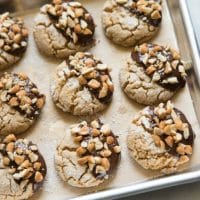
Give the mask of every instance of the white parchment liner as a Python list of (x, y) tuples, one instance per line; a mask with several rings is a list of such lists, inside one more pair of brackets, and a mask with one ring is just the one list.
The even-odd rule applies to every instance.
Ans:
[[(78, 122), (82, 119), (90, 119), (82, 117), (75, 117), (69, 114), (64, 113), (53, 105), (50, 94), (50, 82), (51, 76), (57, 65), (63, 61), (52, 58), (48, 58), (40, 54), (35, 45), (32, 34), (34, 23), (33, 19), (39, 10), (26, 14), (22, 15), (30, 31), (29, 45), (26, 53), (23, 59), (17, 65), (10, 69), (10, 71), (21, 71), (27, 73), (32, 80), (47, 97), (47, 101), (40, 118), (34, 126), (25, 133), (20, 136), (27, 137), (39, 145), (39, 147), (46, 161), (48, 170), (47, 176), (43, 188), (31, 200), (62, 200), (67, 199), (99, 190), (120, 187), (151, 179), (159, 175), (158, 173), (144, 170), (133, 161), (128, 154), (126, 144), (126, 137), (129, 124), (136, 113), (143, 107), (128, 99), (121, 89), (119, 83), (119, 68), (125, 63), (126, 58), (130, 56), (130, 49), (121, 48), (111, 43), (104, 35), (101, 23), (101, 12), (104, 0), (83, 0), (82, 2), (92, 14), (97, 25), (95, 38), (96, 37), (97, 43), (95, 47), (90, 51), (100, 58), (112, 68), (111, 74), (115, 85), (115, 91), (113, 100), (108, 109), (104, 112), (99, 114), (100, 118), (105, 122), (110, 124), (115, 134), (119, 136), (119, 141), (122, 147), (122, 158), (117, 171), (115, 178), (107, 184), (103, 185), (98, 188), (88, 189), (76, 189), (61, 181), (56, 172), (54, 166), (54, 153), (56, 148), (56, 144), (61, 141), (65, 133), (65, 129), (70, 125)], [(191, 123), (196, 135), (193, 159), (187, 169), (194, 167), (200, 164), (200, 148), (197, 148), (200, 141), (200, 136), (198, 132), (199, 128), (197, 120), (195, 116), (191, 98), (189, 92), (188, 87), (184, 87), (172, 100), (178, 108), (184, 112)], [(164, 45), (169, 45), (177, 49), (177, 43), (172, 23), (164, 0), (163, 7), (163, 20), (161, 29), (158, 35), (154, 38), (153, 42)]]

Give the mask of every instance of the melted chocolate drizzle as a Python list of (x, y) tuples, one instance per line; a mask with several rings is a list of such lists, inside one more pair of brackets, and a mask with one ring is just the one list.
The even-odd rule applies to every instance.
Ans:
[[(110, 163), (110, 168), (105, 174), (101, 173), (96, 173), (96, 165), (92, 171), (93, 176), (97, 179), (104, 179), (106, 175), (112, 174), (115, 170), (118, 163), (121, 157), (121, 154), (118, 154), (114, 152), (114, 146), (119, 146), (119, 144), (117, 140), (117, 137), (113, 134), (112, 130), (109, 136), (112, 136), (114, 138), (114, 142), (111, 144), (107, 144), (109, 149), (112, 153), (111, 156), (108, 157), (108, 159)], [(84, 155), (85, 156), (94, 156), (103, 157), (100, 154), (101, 150), (96, 150), (91, 152), (87, 151)], [(90, 128), (90, 132), (89, 135), (84, 137), (83, 141), (89, 142), (88, 141), (92, 138), (96, 138), (94, 137), (93, 137), (91, 132), (92, 128)], [(101, 134), (100, 139), (102, 143), (106, 142), (106, 137), (102, 135)], [(99, 119), (98, 121), (100, 125), (100, 128), (96, 128), (99, 130), (103, 124)]]
[[(79, 19), (81, 19), (87, 22), (88, 26), (88, 27), (92, 32), (92, 34), (90, 35), (84, 35), (83, 33), (77, 34), (79, 33), (76, 33), (78, 37), (78, 41), (77, 43), (83, 46), (87, 46), (89, 44), (94, 41), (93, 36), (94, 36), (95, 28), (94, 20), (93, 19), (91, 15), (87, 20), (82, 17), (79, 17)], [(68, 27), (66, 29), (60, 28), (56, 26), (55, 25), (59, 23), (59, 20), (60, 16), (55, 16), (51, 14), (48, 11), (47, 13), (50, 19), (53, 23), (56, 29), (66, 38), (67, 38), (68, 41), (73, 41), (73, 39), (66, 34), (66, 31)], [(84, 13), (89, 13), (84, 7), (80, 7), (84, 10)], [(65, 2), (69, 2), (71, 1), (67, 1)], [(65, 10), (63, 9), (62, 9), (63, 11)], [(67, 12), (66, 10), (65, 12)]]
[[(188, 139), (185, 139), (183, 133), (183, 131), (178, 131), (182, 136), (182, 140), (177, 143), (174, 143), (172, 148), (165, 142), (165, 139), (169, 136), (164, 134), (160, 136), (163, 142), (164, 142), (168, 153), (173, 155), (176, 156), (180, 156), (176, 151), (177, 148), (180, 142), (181, 143), (187, 145), (191, 145), (192, 147), (194, 142), (195, 136), (195, 135), (190, 123), (189, 122), (185, 116), (181, 111), (176, 108), (173, 109), (180, 118), (183, 123), (187, 123), (188, 125), (189, 131), (189, 135)], [(155, 119), (157, 116), (154, 112), (154, 108), (156, 107), (150, 106), (148, 111), (150, 116), (149, 120), (151, 125), (151, 127), (152, 130), (155, 129), (153, 128), (158, 126), (155, 120)], [(172, 119), (171, 116), (172, 115), (167, 115), (164, 120)], [(148, 132), (150, 131), (148, 130), (147, 130)], [(146, 130), (145, 126), (144, 127)]]
[[(168, 74), (164, 73), (165, 68), (162, 68), (156, 71), (160, 74), (160, 80), (156, 82), (164, 88), (165, 88), (172, 91), (177, 90), (184, 87), (186, 83), (186, 81), (184, 77), (182, 77), (181, 73), (176, 69), (172, 68), (172, 71), (169, 73)], [(142, 55), (141, 53), (134, 50), (133, 50), (131, 54), (132, 59), (146, 70), (149, 66), (144, 64), (141, 59)], [(169, 83), (163, 83), (163, 81), (171, 77), (175, 77), (178, 79), (178, 83), (171, 84)], [(169, 62), (171, 63), (173, 60), (172, 54), (169, 52), (168, 51), (167, 59), (168, 60), (164, 63)], [(152, 48), (157, 45), (152, 44), (148, 44), (148, 48)], [(183, 65), (183, 64), (180, 59), (179, 62), (177, 66), (178, 69), (179, 65)], [(146, 72), (146, 74), (152, 78), (154, 74), (148, 75)], [(165, 50), (163, 46), (162, 48), (163, 52)], [(161, 52), (162, 54), (162, 51)]]
[[(96, 99), (98, 99), (101, 103), (106, 104), (110, 102), (111, 102), (113, 94), (114, 93), (109, 90), (108, 91), (107, 95), (103, 98), (99, 98), (99, 95), (100, 89), (94, 89), (87, 86), (87, 84), (81, 87), (87, 87), (90, 92), (94, 95)], [(105, 75), (107, 75), (112, 82), (112, 79), (109, 73), (109, 70), (107, 69), (103, 71), (97, 71), (96, 69), (97, 74), (97, 78), (94, 79), (96, 80), (101, 84), (100, 88), (102, 88), (102, 82), (100, 76)], [(77, 72), (75, 76), (78, 77), (82, 74), (81, 73), (77, 71), (74, 67), (75, 66), (70, 65), (70, 64), (69, 60), (66, 60), (67, 65), (68, 65), (70, 70), (76, 70)], [(87, 58), (89, 58), (93, 59), (93, 56), (91, 55), (87, 55)], [(92, 79), (94, 78), (87, 78), (87, 82), (88, 82)], [(100, 61), (98, 61), (98, 64), (102, 64), (102, 62)]]
[[(14, 56), (20, 56), (26, 51), (27, 47), (27, 45), (25, 46), (20, 45), (20, 48), (14, 49), (10, 48), (12, 49), (5, 51), (8, 53), (13, 55)], [(24, 27), (25, 29), (24, 24), (19, 24), (17, 19), (10, 17), (8, 18), (11, 19), (16, 23), (14, 24), (17, 24), (21, 30), (22, 30)], [(28, 43), (28, 37), (23, 37), (21, 34), (22, 40), (21, 38), (21, 42), (23, 41), (27, 43)], [(6, 27), (9, 28), (9, 31), (12, 31), (11, 27)], [(5, 39), (1, 36), (0, 34), (0, 39)], [(10, 44), (7, 45), (10, 46)]]
[[(38, 155), (38, 160), (36, 161), (41, 163), (41, 169), (38, 171), (42, 174), (43, 178), (45, 178), (46, 177), (47, 169), (45, 161), (43, 157), (39, 151), (38, 150), (36, 151), (32, 151)], [(26, 145), (22, 142), (16, 141), (14, 151), (18, 148), (22, 149), (22, 151), (29, 150), (31, 145), (36, 145), (31, 142), (28, 143), (28, 145)], [(27, 184), (31, 183), (33, 184), (32, 189), (33, 187), (33, 191), (37, 191), (42, 185), (44, 181), (44, 179), (43, 180), (42, 182), (38, 183), (35, 182), (34, 177), (35, 173), (33, 173), (33, 175), (28, 179), (29, 183)], [(15, 161), (10, 160), (10, 164), (9, 165), (10, 169), (16, 168), (15, 169), (16, 169), (15, 173), (19, 173), (20, 172), (17, 168), (19, 167), (15, 162)], [(0, 153), (5, 157), (9, 157), (7, 152), (5, 148), (2, 150), (0, 150)], [(16, 183), (20, 184), (22, 180), (23, 182), (23, 178), (19, 180), (16, 180), (14, 179)], [(28, 156), (23, 154), (24, 157), (25, 155), (25, 160), (30, 160)]]
[[(24, 80), (26, 83), (24, 87), (25, 93), (26, 91), (26, 96), (30, 98), (31, 99), (38, 98), (44, 98), (44, 95), (39, 93), (36, 93), (36, 94), (31, 91), (33, 88), (37, 88), (37, 86), (28, 78), (25, 80)], [(38, 105), (34, 104), (31, 104), (31, 107), (32, 109), (30, 113), (28, 113), (24, 110), (23, 110), (18, 106), (14, 107), (16, 110), (28, 118), (33, 119), (37, 119), (41, 112), (41, 109), (36, 106)], [(18, 77), (20, 76), (16, 73), (14, 73), (10, 76), (13, 76), (13, 81), (18, 83), (22, 80)], [(7, 93), (10, 95), (10, 100), (12, 97), (16, 97), (16, 94)], [(2, 74), (1, 76), (0, 74), (0, 79), (4, 77), (4, 74)]]
[[(132, 13), (136, 15), (139, 19), (143, 20), (144, 17), (148, 18), (146, 19), (147, 23), (148, 23), (153, 26), (156, 27), (158, 27), (160, 24), (162, 20), (162, 12), (159, 11), (159, 12), (161, 16), (161, 18), (159, 19), (152, 19), (150, 14), (147, 15), (142, 12), (138, 11), (136, 8), (126, 7), (124, 6), (125, 9), (127, 9)], [(160, 4), (161, 4), (161, 0), (154, 0), (154, 1), (159, 3)], [(136, 3), (139, 1), (137, 0), (131, 0)], [(120, 3), (119, 5), (121, 5)], [(123, 7), (123, 4), (122, 5)]]

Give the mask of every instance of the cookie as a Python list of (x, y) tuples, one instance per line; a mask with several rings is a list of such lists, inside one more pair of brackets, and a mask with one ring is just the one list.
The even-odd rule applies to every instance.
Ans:
[(132, 53), (131, 58), (129, 58), (126, 64), (122, 69), (120, 73), (120, 80), (121, 86), (125, 93), (132, 99), (141, 104), (149, 105), (153, 105), (165, 102), (171, 98), (179, 89), (184, 87), (186, 82), (186, 74), (184, 64), (180, 57), (180, 54), (175, 50), (171, 48), (158, 45), (154, 44), (149, 44), (145, 43), (135, 47)]
[(121, 148), (118, 143), (117, 138), (113, 133), (110, 128), (108, 124), (104, 124), (99, 120), (95, 120), (90, 123), (84, 121), (78, 124), (71, 126), (67, 131), (65, 136), (61, 142), (57, 147), (55, 158), (55, 166), (58, 173), (62, 180), (75, 187), (87, 188), (97, 186), (112, 177), (119, 161), (120, 157)]
[(24, 24), (23, 20), (19, 18), (15, 18), (10, 16), (11, 15), (7, 12), (0, 15), (0, 70), (2, 70), (14, 64), (21, 59), (27, 47), (28, 37), (28, 31)]
[(36, 145), (26, 139), (16, 139), (15, 135), (11, 134), (6, 137), (0, 141), (0, 174), (1, 178), (0, 185), (0, 199), (7, 200), (23, 200), (27, 199), (40, 189), (44, 181), (46, 175), (46, 171), (47, 171), (45, 162)]
[(74, 55), (69, 57), (69, 59), (65, 61), (57, 67), (57, 69), (51, 84), (51, 93), (53, 100), (57, 106), (66, 112), (72, 113), (74, 115), (92, 115), (96, 113), (105, 109), (108, 104), (111, 100), (113, 95), (114, 87), (111, 78), (109, 74), (109, 69), (107, 65), (102, 63), (100, 60), (90, 53), (79, 52)]
[(103, 8), (102, 18), (102, 22), (105, 33), (106, 36), (115, 43), (123, 46), (128, 47), (150, 40), (154, 36), (155, 36), (159, 29), (162, 19), (162, 13), (161, 0), (150, 0), (152, 1), (146, 0), (107, 0)]
[(41, 52), (45, 53), (47, 55), (51, 56), (55, 56), (59, 58), (65, 58), (74, 53), (80, 51), (84, 51), (88, 49), (94, 45), (94, 39), (95, 25), (92, 17), (90, 13), (83, 7), (81, 3), (77, 2), (71, 1), (54, 0), (52, 4), (47, 4), (42, 7), (40, 12), (36, 19), (36, 24), (34, 30), (34, 37), (37, 45)]
[(165, 104), (161, 103), (157, 107), (149, 106), (142, 110), (134, 119), (130, 127), (129, 132), (127, 139), (127, 143), (130, 154), (143, 168), (147, 169), (156, 170), (160, 171), (164, 173), (173, 173), (177, 171), (182, 169), (182, 166), (190, 161), (191, 156), (193, 152), (193, 144), (195, 135), (190, 124), (183, 113), (179, 110), (169, 101)]
[(23, 132), (27, 130), (34, 122), (38, 117), (44, 105), (45, 101), (45, 96), (39, 92), (37, 87), (25, 74), (21, 73), (5, 73), (0, 76), (0, 135), (5, 135), (11, 133), (18, 134)]

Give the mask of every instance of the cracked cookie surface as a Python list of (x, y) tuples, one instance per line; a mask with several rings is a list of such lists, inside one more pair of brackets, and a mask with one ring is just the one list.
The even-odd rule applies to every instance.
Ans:
[(25, 131), (33, 124), (40, 114), (42, 108), (43, 108), (45, 101), (45, 96), (39, 92), (37, 87), (25, 74), (21, 73), (5, 73), (0, 76), (0, 135), (5, 135), (11, 133), (19, 134)]
[(72, 54), (73, 54), (79, 51), (84, 51), (88, 49), (94, 45), (94, 39), (95, 25), (92, 17), (90, 13), (83, 7), (81, 3), (72, 1), (65, 2), (61, 0), (54, 0), (52, 4), (47, 4), (42, 7), (38, 15), (35, 20), (36, 22), (34, 30), (34, 37), (37, 45), (40, 50), (44, 53), (48, 55), (55, 56), (59, 58), (65, 58)]
[(180, 89), (185, 86), (186, 80), (186, 75), (183, 62), (180, 57), (180, 54), (172, 48), (165, 47), (158, 45), (145, 43), (135, 47), (132, 53), (131, 58), (129, 58), (125, 66), (121, 69), (120, 74), (120, 83), (122, 88), (127, 95), (138, 103), (148, 105), (155, 105), (162, 102), (166, 102), (167, 100), (171, 99), (174, 94)]
[(45, 162), (36, 145), (26, 139), (16, 139), (15, 135), (10, 134), (6, 137), (0, 141), (0, 174), (1, 178), (0, 185), (0, 199), (5, 200), (22, 200), (27, 199), (33, 195), (39, 189), (40, 189), (44, 181), (45, 176), (47, 171)]
[(136, 116), (132, 122), (130, 127), (129, 132), (127, 139), (127, 143), (130, 155), (145, 169), (158, 170), (164, 173), (173, 173), (181, 169), (182, 166), (190, 161), (191, 156), (193, 152), (193, 144), (195, 135), (190, 124), (183, 113), (179, 110), (175, 108), (173, 104), (169, 100), (166, 104), (161, 103), (157, 107), (149, 106), (144, 109)]
[(104, 6), (102, 16), (102, 22), (106, 36), (115, 43), (127, 47), (134, 46), (135, 44), (144, 42), (150, 39), (158, 32), (162, 18), (162, 14), (161, 1), (159, 0), (107, 0)]
[(102, 63), (100, 60), (90, 53), (79, 52), (74, 55), (69, 57), (70, 58), (59, 65), (53, 78), (51, 85), (51, 93), (53, 100), (57, 106), (66, 112), (69, 112), (75, 115), (92, 115), (105, 109), (109, 102), (111, 101), (114, 89), (113, 83), (111, 78), (109, 74), (109, 69), (107, 65)]
[(108, 124), (104, 124), (99, 120), (95, 120), (90, 123), (84, 121), (78, 124), (71, 126), (67, 131), (65, 136), (57, 148), (55, 156), (55, 166), (58, 173), (62, 180), (73, 186), (78, 187), (82, 187), (84, 188), (97, 186), (102, 183), (106, 180), (112, 177), (115, 170), (119, 161), (120, 157), (121, 148), (118, 143), (117, 138), (112, 132)]
[(23, 20), (19, 18), (15, 18), (10, 16), (11, 15), (7, 12), (0, 15), (0, 70), (7, 68), (15, 63), (20, 60), (27, 47), (28, 33), (28, 31), (24, 24)]

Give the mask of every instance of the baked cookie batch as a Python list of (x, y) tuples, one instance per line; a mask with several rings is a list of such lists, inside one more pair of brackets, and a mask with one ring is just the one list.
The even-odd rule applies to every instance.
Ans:
[[(166, 174), (174, 173), (190, 160), (192, 154), (195, 135), (185, 115), (173, 105), (170, 100), (175, 93), (186, 85), (186, 76), (185, 67), (178, 51), (171, 48), (147, 42), (159, 31), (162, 20), (162, 2), (158, 0), (106, 0), (102, 12), (102, 26), (107, 37), (115, 44), (127, 47), (133, 47), (129, 57), (121, 69), (119, 78), (122, 89), (128, 97), (140, 104), (147, 106), (135, 116), (128, 131), (127, 144), (131, 157), (145, 169), (161, 171)], [(95, 21), (90, 13), (81, 3), (74, 1), (53, 0), (52, 4), (47, 4), (41, 7), (40, 12), (36, 17), (33, 35), (39, 50), (47, 56), (53, 56), (64, 60), (56, 69), (51, 82), (51, 97), (56, 106), (65, 112), (79, 116), (92, 116), (106, 108), (111, 103), (114, 91), (114, 85), (110, 74), (111, 68), (93, 54), (85, 51), (95, 45)], [(0, 137), (0, 172), (2, 180), (0, 184), (4, 195), (0, 198), (17, 200), (29, 198), (43, 185), (47, 171), (45, 161), (38, 149), (37, 145), (26, 139), (17, 139), (15, 135), (25, 132), (38, 118), (45, 104), (45, 97), (25, 73), (11, 73), (5, 72), (0, 75)], [(64, 138), (57, 146), (55, 153), (55, 168), (62, 180), (75, 187), (87, 188), (97, 186), (113, 177), (119, 163), (121, 155), (121, 149), (118, 139), (117, 133), (113, 133), (109, 124), (104, 124), (99, 118), (91, 121), (84, 121), (67, 128)], [(0, 14), (0, 69), (5, 69), (19, 61), (26, 50), (28, 43), (28, 31), (22, 19), (13, 17), (8, 13)], [(10, 188), (11, 181), (14, 189)]]

